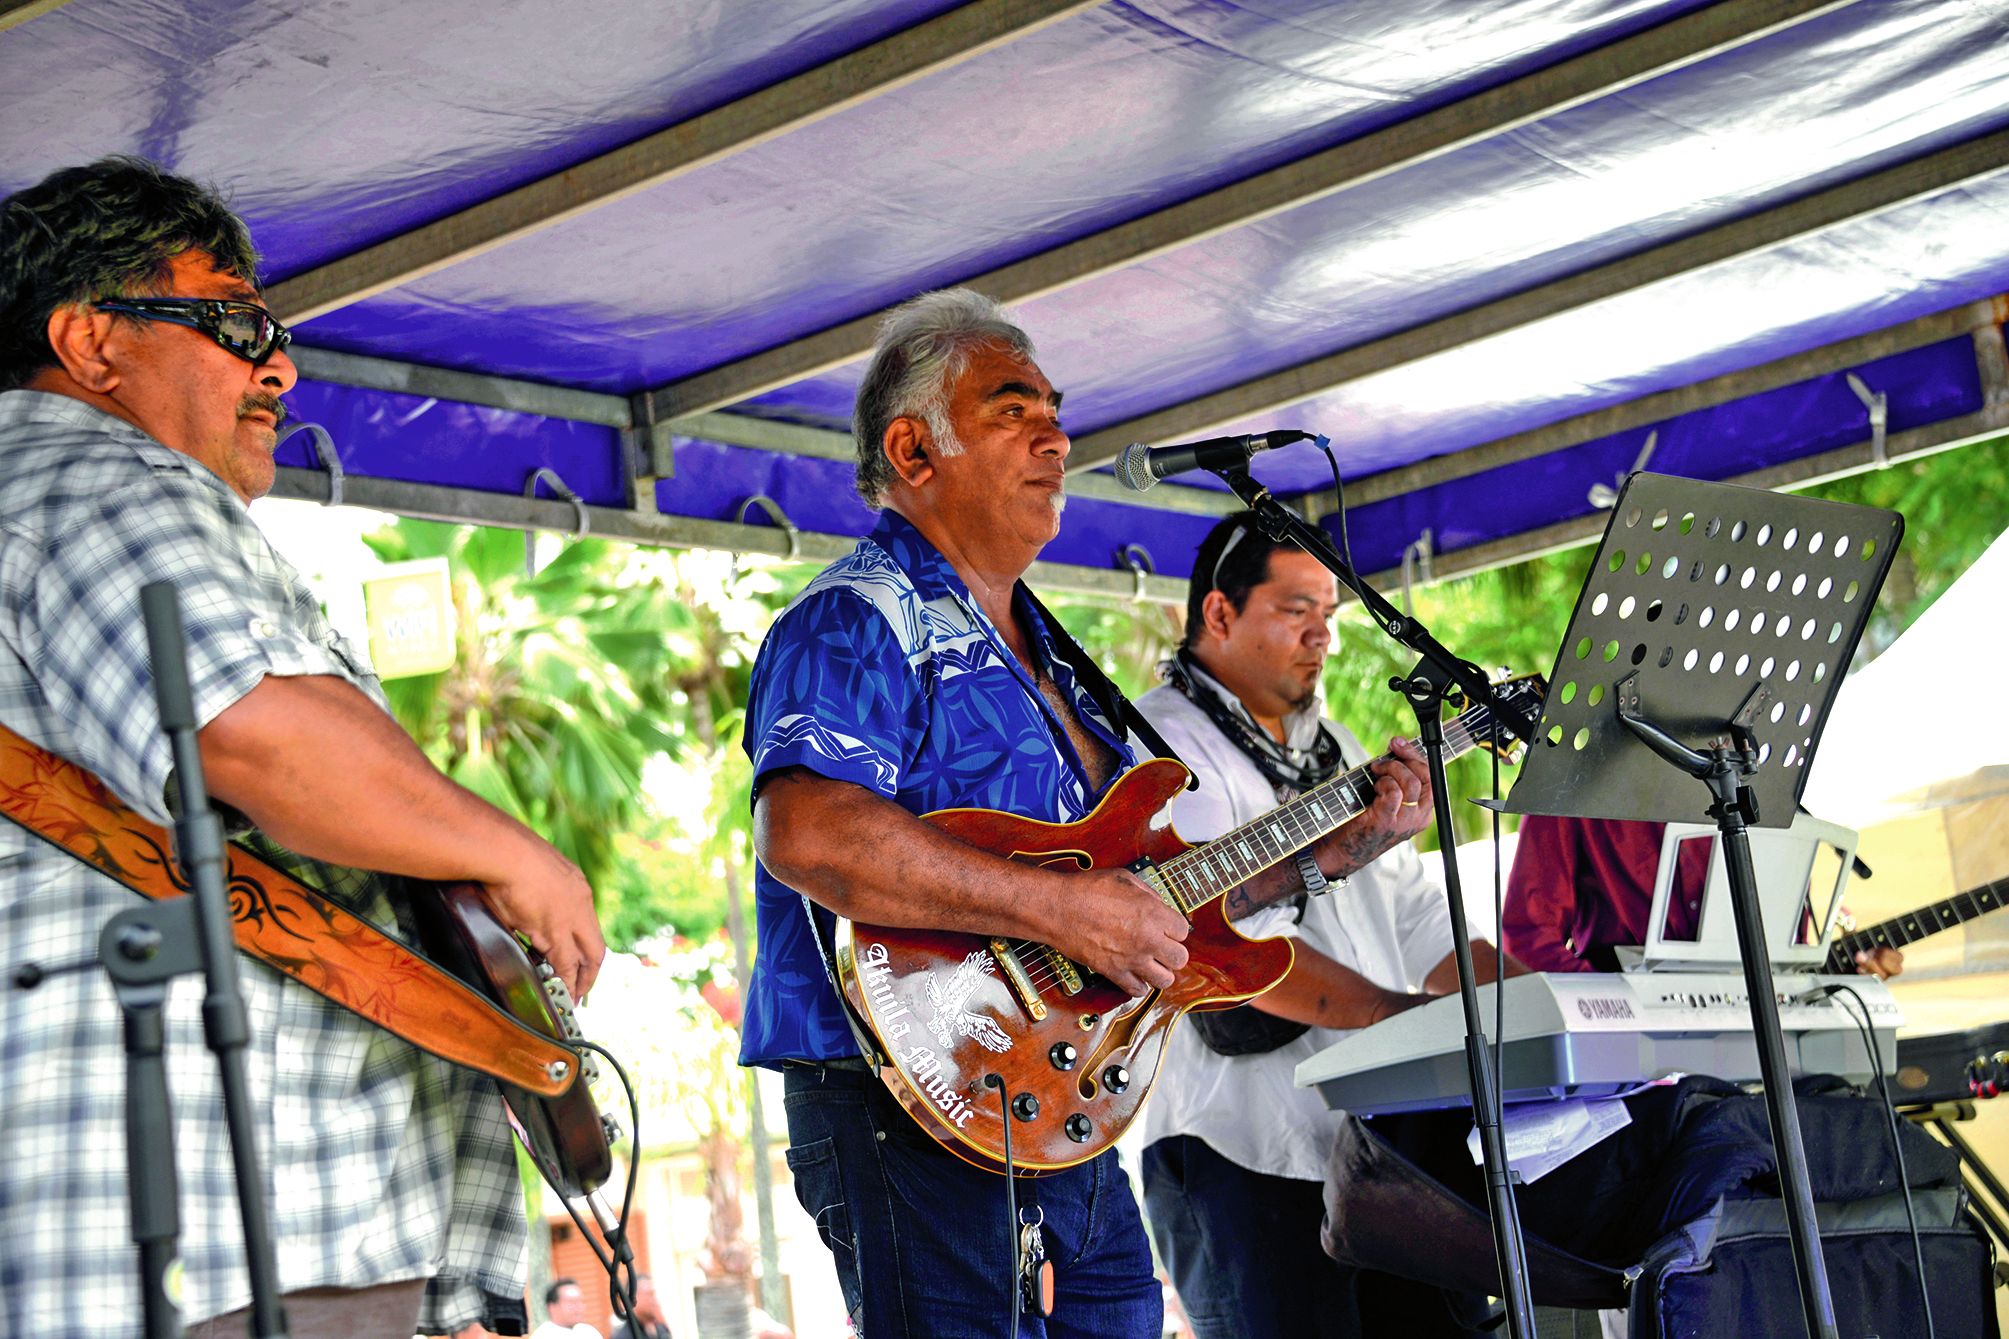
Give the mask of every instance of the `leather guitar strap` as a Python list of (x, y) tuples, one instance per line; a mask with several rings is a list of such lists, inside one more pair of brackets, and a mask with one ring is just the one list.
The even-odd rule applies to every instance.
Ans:
[[(565, 1092), (579, 1066), (573, 1052), (511, 1018), (443, 969), (249, 851), (230, 844), (226, 882), (238, 948), (315, 992), (431, 1054), (548, 1098)], [(172, 857), (170, 833), (130, 809), (90, 773), (0, 725), (0, 814), (139, 895), (158, 900), (183, 896), (189, 889)], [(553, 1062), (563, 1062), (562, 1081), (551, 1078)]]

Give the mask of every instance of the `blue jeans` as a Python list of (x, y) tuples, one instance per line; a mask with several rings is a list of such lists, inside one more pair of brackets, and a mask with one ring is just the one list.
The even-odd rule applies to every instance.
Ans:
[(1458, 1306), (1441, 1290), (1388, 1275), (1343, 1267), (1323, 1252), (1320, 1236), (1324, 1210), (1321, 1184), (1250, 1172), (1220, 1155), (1201, 1139), (1183, 1135), (1156, 1140), (1143, 1151), (1142, 1179), (1152, 1232), (1198, 1339), (1445, 1339), (1477, 1333), (1453, 1315)]
[[(833, 1255), (845, 1301), (861, 1339), (1006, 1339), (1016, 1268), (1008, 1242), (1004, 1177), (966, 1164), (927, 1136), (874, 1076), (854, 1070), (789, 1065), (785, 1078), (790, 1166), (798, 1198)], [(1030, 1193), (1043, 1213), (1046, 1250), (1056, 1269), (1054, 1315), (1046, 1321), (1029, 1315), (1022, 1319), (1019, 1339), (1160, 1339), (1164, 1304), (1135, 1200), (1112, 1150), (1078, 1167), (1019, 1183), (1021, 1209)]]

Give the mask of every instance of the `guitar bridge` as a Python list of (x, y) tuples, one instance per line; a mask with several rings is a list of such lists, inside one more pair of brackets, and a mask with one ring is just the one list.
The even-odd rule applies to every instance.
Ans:
[(1029, 975), (1017, 955), (1001, 937), (988, 940), (989, 949), (1003, 968), (1006, 977), (1024, 1008), (1034, 1021), (1043, 1021), (1047, 1015), (1046, 1007)]
[(1049, 947), (1044, 950), (1048, 963), (1064, 993), (1069, 996), (1077, 995), (1085, 984), (1083, 975), (1077, 965), (1056, 950)]

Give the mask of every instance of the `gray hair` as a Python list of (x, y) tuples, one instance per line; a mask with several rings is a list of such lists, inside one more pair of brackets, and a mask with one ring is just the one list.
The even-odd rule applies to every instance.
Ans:
[(962, 449), (948, 415), (950, 385), (966, 369), (971, 353), (985, 346), (1001, 347), (1026, 362), (1034, 358), (1033, 342), (997, 302), (964, 287), (922, 293), (891, 311), (880, 326), (875, 351), (857, 393), (852, 425), (857, 451), (856, 488), (868, 505), (880, 506), (895, 477), (883, 447), (886, 431), (897, 417), (918, 418), (926, 424), (937, 451), (951, 456)]

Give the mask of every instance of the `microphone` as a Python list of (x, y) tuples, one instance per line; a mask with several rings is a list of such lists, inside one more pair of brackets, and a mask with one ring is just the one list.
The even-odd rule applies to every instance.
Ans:
[(1198, 468), (1214, 470), (1244, 466), (1253, 454), (1298, 442), (1314, 440), (1317, 434), (1296, 430), (1280, 430), (1264, 433), (1216, 438), (1188, 444), (1158, 447), (1134, 443), (1124, 450), (1115, 465), (1115, 473), (1123, 486), (1143, 493), (1164, 478)]

